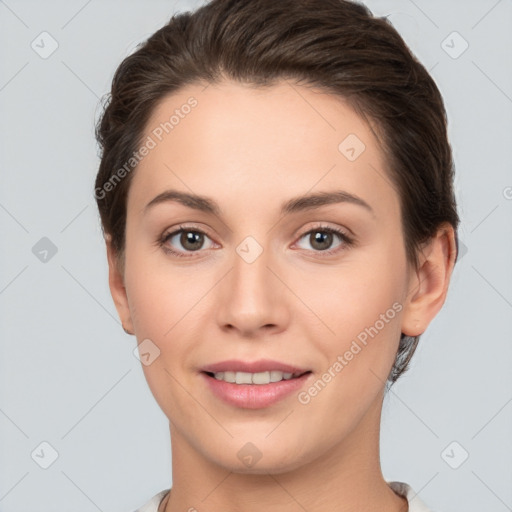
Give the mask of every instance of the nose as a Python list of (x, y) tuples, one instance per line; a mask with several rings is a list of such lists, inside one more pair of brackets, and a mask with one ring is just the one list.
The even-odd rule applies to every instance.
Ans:
[(264, 250), (254, 261), (246, 259), (238, 253), (234, 255), (232, 269), (219, 284), (218, 294), (217, 321), (220, 328), (225, 331), (236, 331), (240, 337), (254, 338), (276, 333), (286, 329), (290, 318), (289, 302), (291, 293), (286, 287), (275, 260), (269, 251)]

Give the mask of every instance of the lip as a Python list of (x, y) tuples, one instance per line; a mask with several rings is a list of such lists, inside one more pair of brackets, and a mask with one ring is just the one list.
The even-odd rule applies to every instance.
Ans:
[(298, 377), (267, 384), (241, 384), (229, 383), (222, 380), (218, 380), (214, 377), (205, 372), (200, 372), (200, 376), (214, 395), (226, 403), (233, 406), (244, 409), (260, 409), (268, 407), (275, 404), (297, 392), (309, 382), (313, 374), (310, 372), (304, 373)]
[(277, 361), (268, 359), (262, 359), (253, 362), (249, 362), (238, 360), (228, 360), (208, 365), (201, 368), (201, 371), (214, 373), (228, 371), (240, 372), (257, 373), (267, 371), (280, 371), (285, 373), (302, 374), (311, 370), (294, 366)]

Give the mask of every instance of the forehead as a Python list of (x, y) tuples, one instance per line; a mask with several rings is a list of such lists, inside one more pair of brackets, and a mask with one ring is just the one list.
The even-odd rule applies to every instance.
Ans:
[(139, 163), (131, 187), (130, 196), (139, 203), (159, 193), (164, 187), (187, 189), (207, 196), (212, 189), (224, 192), (230, 190), (251, 190), (254, 197), (260, 193), (270, 197), (280, 193), (290, 196), (306, 192), (314, 188), (342, 187), (355, 193), (365, 193), (370, 202), (387, 193), (392, 202), (394, 192), (386, 175), (384, 158), (379, 144), (370, 127), (342, 98), (321, 90), (283, 81), (269, 87), (262, 88), (231, 82), (206, 85), (190, 85), (162, 99), (155, 108), (146, 126), (142, 139), (152, 147)]

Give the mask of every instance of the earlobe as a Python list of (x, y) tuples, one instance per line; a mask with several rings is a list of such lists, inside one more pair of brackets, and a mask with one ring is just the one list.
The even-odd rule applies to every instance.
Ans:
[(128, 334), (134, 334), (134, 332), (124, 280), (123, 270), (121, 267), (118, 256), (113, 248), (110, 235), (106, 235), (105, 238), (109, 271), (109, 285), (110, 291), (124, 330)]
[(408, 336), (418, 336), (422, 334), (441, 308), (445, 301), (456, 256), (456, 246), (454, 228), (449, 224), (443, 224), (438, 230), (436, 234), (427, 244), (419, 256), (419, 268), (411, 274), (408, 294), (404, 301), (404, 312), (402, 318), (402, 333)]

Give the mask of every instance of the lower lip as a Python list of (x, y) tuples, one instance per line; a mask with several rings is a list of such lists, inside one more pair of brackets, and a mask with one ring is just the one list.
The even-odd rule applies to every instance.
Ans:
[(257, 409), (270, 406), (278, 402), (304, 386), (305, 382), (313, 373), (306, 373), (299, 377), (267, 384), (239, 384), (229, 383), (222, 380), (218, 380), (204, 372), (200, 372), (202, 377), (215, 395), (229, 404), (237, 407), (249, 409)]

